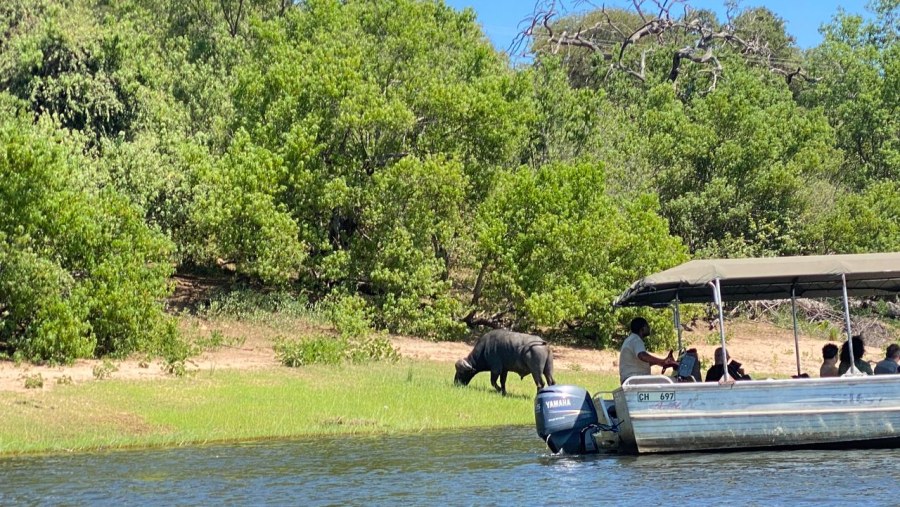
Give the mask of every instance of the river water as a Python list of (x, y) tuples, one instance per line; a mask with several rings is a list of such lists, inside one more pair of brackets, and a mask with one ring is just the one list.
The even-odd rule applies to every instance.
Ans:
[(6, 458), (0, 459), (0, 505), (298, 505), (309, 506), (382, 505), (574, 505), (578, 503), (622, 505), (809, 505), (861, 503), (868, 505), (899, 505), (900, 499), (895, 492), (900, 471), (896, 465), (900, 450), (844, 451), (788, 451), (635, 456), (551, 457), (530, 426), (382, 437), (335, 437), (290, 441), (273, 441), (167, 449)]

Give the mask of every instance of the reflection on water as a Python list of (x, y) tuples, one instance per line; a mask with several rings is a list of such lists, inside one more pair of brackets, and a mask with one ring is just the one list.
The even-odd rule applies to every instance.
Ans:
[(532, 428), (517, 427), (384, 437), (344, 437), (297, 441), (260, 442), (148, 451), (126, 451), (46, 457), (0, 458), (0, 505), (23, 504), (111, 505), (132, 504), (198, 505), (202, 504), (371, 505), (403, 504), (408, 505), (560, 505), (607, 500), (616, 505), (642, 505), (664, 503), (699, 505), (710, 503), (757, 505), (817, 503), (821, 504), (892, 501), (899, 450), (847, 451), (797, 451), (647, 456), (550, 457)]

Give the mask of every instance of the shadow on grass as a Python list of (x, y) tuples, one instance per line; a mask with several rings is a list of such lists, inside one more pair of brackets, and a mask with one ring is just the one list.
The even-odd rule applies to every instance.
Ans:
[[(476, 386), (463, 386), (456, 384), (452, 384), (453, 387), (461, 389), (469, 389), (474, 391), (487, 393), (494, 394), (498, 396), (503, 396), (496, 390), (490, 386), (484, 386), (480, 385)], [(521, 399), (532, 400), (534, 396), (526, 394), (518, 393), (513, 393), (507, 392), (506, 398), (515, 399)]]

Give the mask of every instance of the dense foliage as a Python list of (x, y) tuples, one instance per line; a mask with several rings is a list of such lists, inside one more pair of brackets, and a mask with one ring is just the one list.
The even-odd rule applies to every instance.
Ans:
[[(13, 0), (0, 7), (0, 350), (24, 359), (62, 361), (83, 357), (172, 350), (175, 331), (162, 306), (174, 271), (209, 270), (236, 276), (263, 290), (286, 290), (342, 311), (365, 326), (441, 339), (454, 338), (481, 324), (580, 334), (604, 343), (623, 331), (629, 312), (612, 312), (611, 302), (632, 280), (694, 257), (866, 252), (900, 249), (900, 54), (897, 1), (878, 0), (869, 19), (839, 13), (823, 30), (825, 41), (806, 52), (796, 47), (780, 19), (764, 9), (747, 10), (733, 20), (736, 28), (766, 42), (777, 58), (800, 60), (815, 79), (790, 82), (726, 45), (717, 49), (721, 69), (713, 84), (701, 65), (682, 64), (677, 81), (654, 65), (668, 59), (664, 51), (648, 51), (647, 73), (638, 81), (581, 51), (560, 55), (536, 41), (532, 62), (514, 65), (488, 43), (470, 11), (457, 12), (437, 0), (337, 1), (230, 0), (181, 3), (168, 0)], [(640, 23), (634, 12), (606, 13), (626, 25)], [(582, 22), (574, 18), (557, 20), (561, 28)], [(671, 332), (661, 331), (656, 344), (670, 340)]]

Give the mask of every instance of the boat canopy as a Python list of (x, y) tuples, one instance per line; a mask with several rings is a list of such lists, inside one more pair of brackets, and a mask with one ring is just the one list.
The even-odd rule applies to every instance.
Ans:
[(842, 297), (846, 282), (846, 293), (852, 296), (893, 295), (900, 293), (900, 252), (886, 253), (761, 258), (694, 260), (664, 271), (650, 275), (637, 281), (616, 300), (614, 306), (667, 306), (672, 303), (704, 303), (715, 302), (715, 294), (710, 284), (719, 281), (721, 301), (735, 301), (804, 298)]

